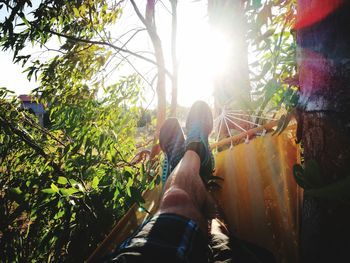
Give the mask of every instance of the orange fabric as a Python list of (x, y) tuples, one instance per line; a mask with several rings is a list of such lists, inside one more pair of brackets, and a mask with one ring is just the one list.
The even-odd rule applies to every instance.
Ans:
[(299, 149), (295, 142), (295, 128), (290, 128), (279, 135), (268, 134), (263, 137), (258, 137), (246, 144), (240, 144), (221, 152), (216, 155), (216, 175), (225, 178), (222, 187), (217, 196), (218, 201), (223, 211), (231, 232), (241, 238), (260, 245), (272, 251), (275, 255), (279, 262), (298, 262), (298, 254), (299, 212), (302, 193), (294, 181), (292, 169), (294, 164), (299, 163)]

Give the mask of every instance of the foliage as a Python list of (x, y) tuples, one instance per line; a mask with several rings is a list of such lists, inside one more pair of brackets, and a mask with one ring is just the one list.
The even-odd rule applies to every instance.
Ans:
[(342, 202), (346, 204), (350, 204), (350, 195), (348, 190), (350, 185), (350, 177), (346, 177), (338, 180), (334, 182), (331, 182), (325, 178), (322, 174), (318, 163), (313, 159), (309, 159), (311, 160), (306, 161), (303, 166), (299, 164), (295, 164), (293, 168), (293, 174), (296, 181), (298, 185), (304, 189), (304, 194), (316, 197), (321, 199), (325, 199)]
[(293, 26), (295, 21), (296, 1), (266, 0), (268, 1), (255, 0), (247, 2), (245, 9), (248, 25), (247, 39), (256, 60), (251, 62), (249, 66), (250, 68), (253, 103), (252, 107), (257, 108), (262, 111), (265, 110), (278, 109), (283, 107), (288, 111), (292, 110), (296, 105), (298, 99), (296, 59), (296, 45), (295, 36), (293, 32)]
[(52, 125), (50, 129), (42, 128), (36, 120), (25, 111), (19, 110), (19, 104), (13, 97), (10, 102), (6, 97), (8, 93), (6, 89), (1, 89), (0, 106), (0, 168), (1, 242), (0, 257), (6, 261), (82, 261), (132, 203), (142, 201), (141, 193), (146, 187), (146, 174), (144, 169), (129, 162), (135, 151), (134, 133), (137, 119), (137, 109), (133, 106), (139, 92), (133, 76), (121, 81), (115, 85), (106, 88), (107, 95), (101, 99), (96, 99), (93, 92), (84, 87), (69, 90), (65, 93), (45, 100), (51, 104), (49, 109)]
[(144, 127), (150, 124), (152, 120), (152, 115), (156, 115), (155, 114), (151, 114), (153, 113), (149, 110), (142, 110), (141, 116), (137, 123), (137, 127)]
[[(124, 62), (130, 63), (130, 55), (155, 65), (151, 59), (128, 50), (125, 45), (143, 29), (137, 28), (124, 34), (125, 44), (120, 47), (116, 45), (117, 41), (110, 32), (111, 27), (117, 23), (121, 13), (123, 1), (112, 2), (104, 0), (44, 1), (7, 1), (0, 5), (0, 9), (6, 13), (0, 24), (0, 44), (4, 50), (11, 49), (14, 53), (14, 63), (22, 64), (29, 79), (34, 78), (41, 84), (34, 92), (49, 112), (51, 127), (44, 128), (39, 125), (35, 117), (19, 109), (21, 104), (13, 97), (9, 100), (9, 92), (4, 87), (0, 91), (0, 236), (0, 258), (6, 262), (33, 261), (65, 261), (79, 262), (86, 258), (133, 202), (142, 203), (141, 193), (148, 187), (153, 187), (151, 166), (137, 165), (131, 161), (136, 152), (135, 129), (139, 116), (136, 104), (142, 97), (140, 75), (137, 71), (134, 75), (122, 78), (114, 84), (105, 84), (112, 72)], [(49, 59), (39, 59), (26, 51), (27, 44), (40, 47)]]
[[(147, 60), (146, 58), (114, 45), (115, 40), (105, 29), (116, 23), (121, 13), (121, 2), (111, 3), (105, 0), (91, 1), (57, 1), (46, 0), (38, 2), (22, 1), (8, 1), (1, 5), (0, 9), (6, 9), (8, 13), (0, 25), (1, 47), (14, 50), (14, 62), (27, 66), (25, 71), (29, 77), (40, 80), (40, 86), (36, 90), (37, 96), (49, 111), (51, 124), (49, 128), (40, 127), (35, 118), (26, 112), (19, 110), (19, 102), (14, 98), (8, 100), (8, 91), (3, 88), (0, 95), (0, 174), (0, 203), (1, 207), (0, 224), (0, 256), (5, 262), (20, 261), (71, 261), (78, 262), (87, 257), (114, 224), (132, 203), (142, 202), (141, 192), (148, 186), (145, 168), (137, 166), (129, 161), (135, 153), (135, 128), (138, 117), (136, 103), (140, 96), (140, 79), (138, 74), (121, 79), (115, 84), (106, 86), (104, 81), (120, 62), (120, 51)], [(27, 44), (38, 45), (46, 51), (52, 59), (40, 60), (25, 52)], [(59, 41), (57, 50), (48, 48), (49, 42), (54, 35)], [(140, 31), (130, 31), (131, 37)]]

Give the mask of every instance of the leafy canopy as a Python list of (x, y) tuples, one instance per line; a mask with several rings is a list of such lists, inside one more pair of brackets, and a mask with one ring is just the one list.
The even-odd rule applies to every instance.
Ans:
[[(51, 261), (71, 261), (78, 262), (87, 257), (115, 223), (133, 203), (143, 203), (141, 193), (148, 187), (153, 187), (151, 167), (137, 164), (131, 161), (136, 152), (135, 129), (139, 114), (136, 104), (142, 94), (139, 74), (127, 76), (112, 84), (106, 85), (104, 81), (109, 64), (121, 52), (129, 52), (114, 45), (113, 40), (105, 29), (117, 23), (123, 1), (117, 2), (103, 1), (59, 1), (48, 0), (39, 2), (33, 1), (7, 1), (0, 6), (7, 13), (0, 25), (1, 47), (14, 50), (14, 62), (27, 66), (26, 71), (29, 78), (36, 77), (41, 84), (34, 92), (33, 96), (44, 105), (49, 115), (50, 125), (46, 127), (40, 126), (35, 116), (20, 108), (20, 103), (5, 87), (0, 90), (0, 257), (6, 262), (30, 261), (34, 262)], [(40, 60), (25, 52), (28, 44), (38, 45), (45, 49), (51, 40), (56, 41), (53, 36), (59, 37), (59, 46), (49, 60)]]

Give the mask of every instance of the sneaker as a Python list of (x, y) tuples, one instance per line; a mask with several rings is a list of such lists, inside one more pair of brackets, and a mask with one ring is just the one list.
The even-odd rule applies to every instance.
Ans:
[(185, 140), (183, 131), (177, 119), (175, 118), (168, 118), (164, 123), (160, 130), (159, 141), (160, 147), (165, 154), (165, 158), (163, 167), (162, 178), (163, 184), (170, 174), (175, 168), (179, 162), (182, 158), (185, 152)]
[(186, 121), (186, 125), (187, 137), (185, 143), (185, 147), (186, 151), (191, 150), (195, 151), (199, 156), (201, 161), (200, 174), (204, 180), (205, 179), (211, 176), (214, 169), (214, 159), (209, 146), (208, 137), (211, 132), (213, 128), (213, 120), (212, 113), (209, 107), (205, 102), (201, 101), (196, 101), (192, 106), (189, 113)]

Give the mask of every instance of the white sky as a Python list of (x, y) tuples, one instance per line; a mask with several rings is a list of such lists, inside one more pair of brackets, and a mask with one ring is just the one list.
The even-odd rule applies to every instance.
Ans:
[[(212, 91), (212, 83), (211, 79), (214, 73), (221, 67), (218, 66), (223, 64), (224, 52), (225, 47), (221, 44), (214, 50), (221, 50), (222, 52), (211, 54), (209, 50), (213, 50), (213, 37), (209, 38), (209, 30), (206, 21), (206, 17), (207, 7), (204, 1), (198, 1), (180, 0), (178, 6), (178, 57), (180, 65), (179, 72), (178, 104), (189, 107), (195, 100), (201, 99), (208, 102), (212, 101), (211, 97)], [(26, 77), (26, 73), (22, 73), (23, 69), (20, 65), (16, 65), (12, 63), (12, 53), (0, 51), (0, 69), (1, 75), (0, 82), (0, 86), (4, 86), (16, 92), (17, 95), (28, 93), (34, 88), (39, 85), (33, 81), (29, 82)], [(159, 33), (161, 37), (164, 51), (168, 65), (171, 65), (170, 60), (170, 37), (171, 31), (170, 26), (171, 18), (165, 9), (159, 6), (157, 10), (157, 25)], [(117, 26), (124, 27), (123, 32), (128, 27), (134, 27), (138, 20), (133, 14), (127, 15), (128, 12), (132, 12), (132, 10), (124, 10), (125, 18), (120, 25), (117, 20)], [(140, 40), (133, 43), (129, 46), (130, 51), (138, 45), (146, 46), (144, 41), (140, 44)], [(167, 93), (170, 94), (171, 83), (168, 80), (167, 87)], [(140, 9), (142, 8), (140, 3)]]
[(9, 52), (1, 51), (0, 56), (0, 69), (1, 75), (0, 82), (0, 86), (5, 87), (11, 90), (16, 92), (18, 95), (23, 94), (29, 93), (29, 92), (38, 85), (34, 81), (29, 82), (25, 74), (22, 73), (23, 69), (20, 65), (12, 63), (13, 55)]

